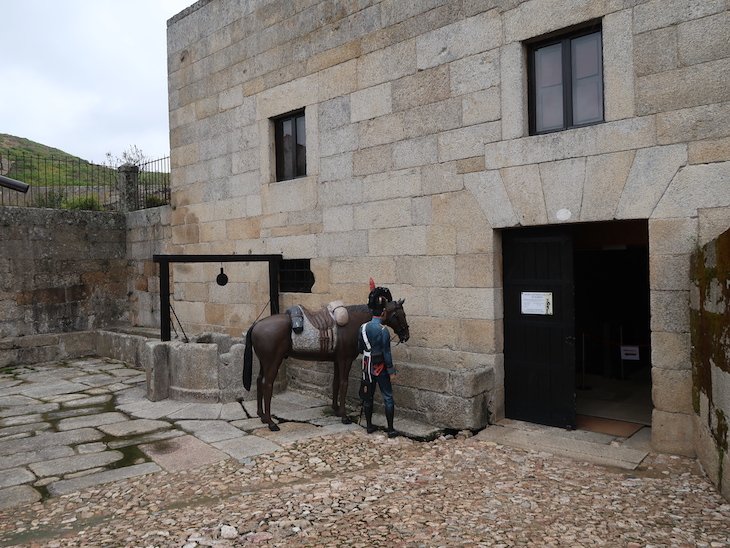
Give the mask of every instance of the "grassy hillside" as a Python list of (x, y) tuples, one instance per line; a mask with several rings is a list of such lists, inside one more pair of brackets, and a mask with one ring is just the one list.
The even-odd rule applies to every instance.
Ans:
[[(31, 185), (30, 192), (21, 198), (17, 193), (12, 195), (11, 205), (32, 205), (36, 207), (54, 207), (92, 209), (106, 207), (112, 199), (117, 185), (118, 173), (116, 168), (92, 163), (63, 151), (27, 139), (6, 134), (0, 134), (0, 174)], [(154, 207), (169, 202), (169, 160), (141, 170), (138, 179), (138, 190), (139, 200), (143, 207)], [(141, 159), (144, 155), (135, 146), (132, 151)], [(0, 195), (0, 206), (7, 201), (5, 195)], [(127, 161), (130, 154), (126, 153), (122, 161)]]
[(58, 149), (54, 148), (20, 137), (0, 133), (0, 152), (11, 154), (27, 154), (44, 158), (49, 158), (78, 161), (88, 163), (84, 160)]
[(51, 187), (76, 186), (95, 186), (116, 180), (116, 170), (108, 167), (94, 164), (58, 149), (46, 146), (27, 139), (5, 134), (0, 134), (0, 174), (16, 179), (35, 186)]

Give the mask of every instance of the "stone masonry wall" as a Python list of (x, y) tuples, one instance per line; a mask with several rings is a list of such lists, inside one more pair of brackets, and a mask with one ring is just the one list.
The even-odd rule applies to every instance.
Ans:
[[(696, 245), (713, 238), (730, 224), (730, 52), (727, 39), (728, 7), (726, 0), (425, 0), (295, 1), (273, 0), (201, 1), (168, 22), (168, 42), (173, 197), (171, 220), (172, 248), (185, 253), (282, 253), (285, 258), (310, 258), (316, 281), (311, 294), (283, 294), (282, 303), (315, 306), (339, 297), (349, 303), (365, 302), (369, 276), (405, 300), (413, 337), (395, 350), (395, 358), (407, 372), (395, 395), (414, 413), (436, 424), (457, 427), (504, 416), (500, 228), (625, 219), (649, 219), (653, 391), (653, 446), (660, 451), (694, 453), (689, 311), (689, 258)], [(598, 18), (602, 24), (605, 122), (535, 137), (528, 134), (526, 40)], [(238, 273), (238, 285), (210, 294), (215, 268), (175, 270), (178, 312), (196, 331), (226, 331), (239, 335), (267, 303), (266, 274), (251, 269)], [(299, 109), (306, 111), (307, 177), (275, 182), (272, 117)], [(487, 372), (488, 381), (474, 394), (473, 372)], [(461, 418), (447, 415), (457, 400), (465, 410)]]
[(129, 261), (128, 293), (129, 297), (129, 320), (131, 325), (137, 327), (160, 327), (159, 265), (152, 261), (153, 255), (167, 253), (167, 246), (171, 238), (170, 219), (170, 206), (164, 206), (133, 211), (127, 214), (126, 256)]
[(127, 320), (127, 261), (125, 255), (125, 216), (116, 213), (9, 207), (0, 207), (0, 339), (91, 330)]
[(693, 256), (692, 267), (691, 308), (693, 403), (695, 415), (695, 443), (698, 456), (709, 476), (726, 498), (730, 499), (730, 455), (728, 451), (728, 425), (730, 421), (730, 229), (716, 239), (705, 245)]

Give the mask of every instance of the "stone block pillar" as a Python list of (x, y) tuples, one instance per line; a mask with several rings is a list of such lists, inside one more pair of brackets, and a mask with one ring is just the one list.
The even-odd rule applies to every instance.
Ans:
[(127, 163), (118, 167), (118, 181), (117, 181), (119, 197), (119, 211), (124, 213), (137, 210), (141, 208), (138, 183), (139, 177), (139, 166)]

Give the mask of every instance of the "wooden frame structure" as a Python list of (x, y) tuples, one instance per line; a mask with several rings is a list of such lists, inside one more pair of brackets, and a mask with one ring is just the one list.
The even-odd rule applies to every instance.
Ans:
[(153, 261), (159, 264), (160, 288), (160, 310), (161, 316), (160, 337), (161, 341), (171, 341), (170, 294), (170, 263), (213, 263), (236, 262), (268, 262), (269, 275), (270, 310), (272, 315), (279, 313), (279, 267), (283, 256), (279, 254), (220, 255), (210, 254), (194, 254), (188, 255), (172, 254), (168, 255), (162, 254), (154, 254)]

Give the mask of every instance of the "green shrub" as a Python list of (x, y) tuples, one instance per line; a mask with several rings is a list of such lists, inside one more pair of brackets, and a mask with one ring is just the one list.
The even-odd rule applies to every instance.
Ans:
[(150, 195), (145, 198), (145, 208), (149, 208), (162, 206), (168, 204), (164, 198), (154, 195)]
[(103, 209), (97, 198), (93, 197), (81, 197), (77, 198), (73, 198), (68, 200), (64, 200), (61, 206), (63, 209), (76, 210), (88, 210), (99, 211)]
[(64, 196), (63, 192), (51, 190), (44, 194), (35, 195), (33, 202), (34, 207), (43, 208), (49, 208), (56, 209), (61, 208), (64, 201)]

